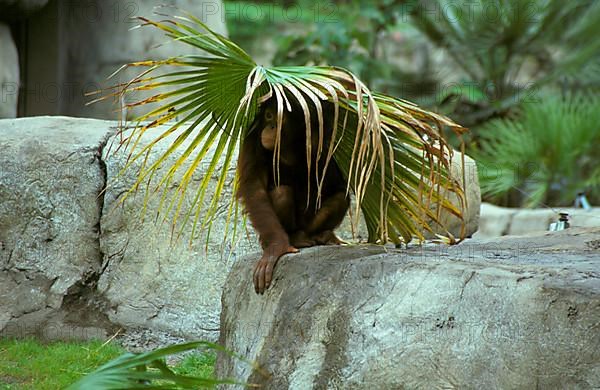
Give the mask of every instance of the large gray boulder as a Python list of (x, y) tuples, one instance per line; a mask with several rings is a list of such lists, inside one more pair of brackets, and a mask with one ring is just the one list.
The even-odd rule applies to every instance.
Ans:
[(101, 152), (111, 132), (111, 123), (102, 121), (59, 117), (42, 117), (0, 121), (0, 335), (23, 336), (33, 334), (48, 338), (86, 338), (104, 335), (104, 330), (109, 324), (103, 312), (107, 303), (95, 295), (95, 285), (104, 260), (99, 244), (102, 204), (100, 194), (106, 180), (101, 159)]
[(229, 275), (223, 295), (220, 343), (228, 349), (256, 363), (256, 368), (225, 353), (217, 358), (217, 375), (259, 385), (264, 389), (284, 389), (519, 388), (569, 388), (590, 389), (600, 387), (600, 272), (600, 227), (486, 241), (473, 239), (452, 247), (430, 245), (400, 250), (361, 246), (312, 248), (282, 258), (275, 271), (273, 286), (262, 297), (254, 293), (251, 276), (254, 256), (236, 263)]
[[(125, 191), (135, 182), (136, 166), (120, 175), (127, 157), (127, 152), (112, 153), (119, 142), (115, 122), (59, 117), (39, 117), (0, 121), (0, 272), (0, 334), (19, 336), (35, 334), (45, 338), (78, 338), (103, 337), (117, 329), (145, 328), (189, 337), (217, 339), (221, 290), (232, 260), (257, 249), (256, 239), (241, 228), (235, 248), (223, 242), (225, 218), (217, 218), (208, 242), (205, 232), (201, 231), (192, 238), (190, 223), (175, 242), (169, 221), (155, 220), (158, 198), (151, 197), (144, 219), (141, 212), (144, 205), (143, 191), (121, 203)], [(149, 162), (154, 161), (167, 145), (161, 145), (149, 156)], [(204, 174), (200, 169), (190, 185), (194, 188)], [(231, 197), (231, 187), (221, 200), (224, 206)], [(194, 194), (192, 190), (184, 201), (189, 205)], [(149, 142), (155, 134), (148, 134), (141, 142)], [(171, 187), (168, 192), (175, 193), (177, 188)]]
[(5, 118), (14, 118), (17, 114), (17, 107), (19, 87), (20, 83), (19, 74), (18, 53), (10, 30), (8, 26), (0, 22), (0, 119)]

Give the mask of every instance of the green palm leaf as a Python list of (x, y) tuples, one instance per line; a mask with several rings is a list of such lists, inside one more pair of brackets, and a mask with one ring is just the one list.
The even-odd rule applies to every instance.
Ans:
[[(192, 15), (185, 14), (158, 21), (141, 18), (142, 24), (160, 28), (173, 40), (199, 48), (199, 54), (156, 61), (133, 62), (126, 67), (142, 67), (146, 70), (128, 83), (117, 86), (114, 92), (100, 98), (123, 97), (139, 91), (147, 91), (166, 86), (172, 89), (126, 105), (126, 108), (159, 104), (135, 120), (135, 125), (123, 129), (122, 146), (129, 148), (129, 159), (124, 170), (141, 161), (141, 168), (137, 181), (129, 194), (153, 179), (169, 158), (178, 153), (175, 162), (162, 175), (156, 188), (146, 188), (147, 199), (158, 190), (168, 188), (175, 180), (175, 175), (183, 170), (175, 194), (169, 197), (164, 190), (160, 203), (161, 209), (173, 215), (173, 225), (182, 215), (184, 224), (192, 219), (194, 228), (209, 229), (217, 211), (229, 168), (262, 103), (272, 96), (276, 97), (279, 126), (274, 155), (280, 156), (279, 139), (283, 114), (291, 108), (290, 99), (295, 99), (303, 111), (306, 125), (307, 157), (312, 154), (311, 133), (318, 132), (317, 156), (326, 156), (326, 165), (334, 160), (341, 169), (356, 200), (355, 219), (361, 209), (368, 228), (370, 242), (408, 242), (415, 237), (422, 239), (424, 230), (432, 231), (432, 225), (438, 223), (440, 212), (444, 209), (460, 217), (464, 204), (454, 205), (445, 196), (449, 190), (464, 198), (461, 183), (450, 175), (450, 162), (453, 152), (441, 135), (442, 127), (447, 126), (460, 134), (464, 129), (445, 118), (421, 109), (409, 102), (371, 92), (360, 80), (347, 70), (334, 67), (265, 67), (255, 64), (245, 52), (226, 38), (214, 32)], [(203, 163), (211, 147), (215, 150), (204, 169), (204, 176), (197, 188), (192, 207), (184, 207), (184, 195), (197, 168)], [(323, 101), (334, 103), (334, 122), (332, 140), (328, 148), (324, 148)], [(151, 164), (146, 161), (152, 148), (172, 134), (178, 134), (167, 150)], [(143, 134), (165, 123), (169, 127), (142, 147), (139, 142)], [(213, 199), (205, 209), (199, 206), (203, 204), (211, 178), (219, 169), (220, 173), (211, 195)], [(237, 206), (232, 199), (227, 215), (234, 223), (238, 218)], [(307, 158), (309, 176), (324, 171), (319, 167), (311, 167), (311, 159)], [(318, 115), (319, 128), (311, 128), (310, 115)], [(165, 67), (174, 68), (172, 72), (155, 75), (156, 71)], [(319, 193), (323, 178), (317, 177)], [(278, 171), (278, 163), (274, 160), (274, 169)]]
[[(171, 370), (164, 361), (165, 357), (187, 351), (203, 348), (222, 353), (226, 353), (251, 365), (252, 363), (216, 344), (204, 341), (194, 341), (170, 346), (139, 354), (127, 353), (105, 364), (82, 378), (68, 387), (67, 390), (86, 390), (135, 389), (186, 389), (213, 388), (220, 384), (232, 384), (243, 385), (245, 384), (229, 379), (222, 379), (206, 378), (180, 375)], [(260, 370), (257, 365), (253, 367)]]

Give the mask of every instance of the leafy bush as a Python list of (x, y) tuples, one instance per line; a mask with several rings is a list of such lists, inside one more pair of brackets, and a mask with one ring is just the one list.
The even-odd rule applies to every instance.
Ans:
[[(231, 38), (249, 51), (253, 57), (278, 65), (331, 65), (345, 68), (357, 75), (371, 88), (396, 96), (417, 99), (426, 91), (433, 93), (436, 84), (427, 51), (418, 44), (425, 42), (410, 25), (403, 0), (386, 0), (375, 2), (367, 2), (360, 0), (350, 0), (334, 2), (300, 0), (271, 4), (257, 2), (225, 1), (228, 30)], [(412, 53), (418, 50), (423, 59), (419, 65), (408, 68), (398, 61), (396, 50), (402, 44), (402, 50)]]
[(600, 1), (526, 0), (421, 0), (410, 2), (412, 19), (415, 25), (433, 44), (447, 52), (448, 57), (461, 73), (463, 81), (447, 99), (446, 112), (463, 125), (472, 126), (504, 113), (526, 100), (531, 100), (542, 86), (558, 82), (564, 87), (598, 86), (600, 79), (600, 40), (592, 38), (600, 35)]
[(553, 206), (571, 205), (578, 192), (585, 192), (589, 200), (594, 204), (600, 204), (600, 155), (597, 150), (600, 140), (600, 96), (574, 95), (565, 97), (555, 96), (543, 97), (539, 102), (524, 104), (517, 116), (511, 119), (497, 119), (489, 122), (480, 128), (481, 140), (480, 148), (476, 155), (479, 166), (480, 180), (483, 193), (492, 199), (508, 205), (520, 205), (531, 207), (547, 204)]
[(388, 75), (392, 66), (381, 57), (381, 37), (391, 25), (395, 25), (395, 14), (392, 8), (397, 1), (391, 0), (369, 3), (358, 1), (348, 1), (340, 5), (332, 3), (306, 1), (302, 0), (297, 2), (302, 9), (310, 10), (315, 16), (305, 27), (302, 31), (291, 31), (278, 39), (278, 49), (273, 60), (274, 65), (289, 65), (316, 64), (340, 66), (351, 70), (373, 88), (372, 81), (376, 78)]
[[(477, 127), (488, 120), (506, 115), (521, 103), (535, 101), (540, 90), (546, 86), (559, 86), (567, 91), (600, 88), (600, 40), (590, 38), (600, 35), (600, 2), (587, 0), (572, 2), (556, 0), (387, 0), (376, 2), (349, 0), (337, 2), (320, 2), (296, 0), (269, 6), (260, 2), (226, 2), (238, 12), (229, 12), (228, 24), (233, 41), (254, 40), (254, 47), (260, 51), (271, 50), (267, 58), (277, 65), (327, 64), (347, 68), (373, 88), (395, 96), (412, 99), (429, 108), (436, 107), (463, 125), (475, 128), (470, 137), (475, 145), (478, 141)], [(432, 55), (424, 40), (445, 52), (443, 69), (433, 64)], [(404, 62), (407, 49), (410, 54), (419, 49), (419, 65), (415, 67)], [(259, 17), (252, 17), (252, 8)]]

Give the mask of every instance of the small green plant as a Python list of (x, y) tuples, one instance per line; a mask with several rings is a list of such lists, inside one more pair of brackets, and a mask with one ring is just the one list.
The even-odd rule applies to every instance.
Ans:
[(600, 140), (600, 97), (584, 95), (564, 96), (545, 96), (537, 103), (524, 103), (520, 111), (514, 118), (493, 120), (482, 126), (480, 148), (476, 155), (479, 166), (481, 188), (483, 193), (491, 199), (504, 205), (534, 207), (542, 205), (560, 206), (571, 205), (579, 192), (585, 192), (589, 200), (596, 204), (600, 203), (600, 155), (597, 150)]
[[(198, 341), (174, 345), (138, 354), (126, 353), (100, 367), (69, 386), (66, 390), (156, 389), (202, 389), (213, 388), (219, 384), (243, 384), (230, 379), (220, 380), (214, 378), (211, 367), (214, 363), (214, 357), (188, 357), (176, 368), (169, 367), (165, 361), (165, 357), (188, 351), (192, 351), (201, 348), (210, 351), (220, 351), (224, 353), (229, 353), (217, 344), (203, 341)], [(198, 366), (204, 366), (204, 370), (198, 372)]]

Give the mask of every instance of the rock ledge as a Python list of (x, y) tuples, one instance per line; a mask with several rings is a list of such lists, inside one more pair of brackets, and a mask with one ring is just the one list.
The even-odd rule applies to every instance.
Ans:
[(274, 286), (263, 297), (254, 294), (251, 283), (252, 261), (241, 261), (235, 264), (228, 278), (222, 300), (221, 331), (220, 342), (226, 347), (260, 365), (262, 373), (247, 364), (224, 355), (217, 360), (218, 375), (262, 385), (264, 389), (352, 388), (381, 389), (416, 388), (596, 388), (600, 386), (600, 258), (600, 227), (584, 230), (573, 229), (535, 236), (512, 237), (499, 240), (469, 240), (455, 247), (427, 246), (400, 250), (358, 246), (341, 248), (317, 247), (284, 257), (276, 270)]

